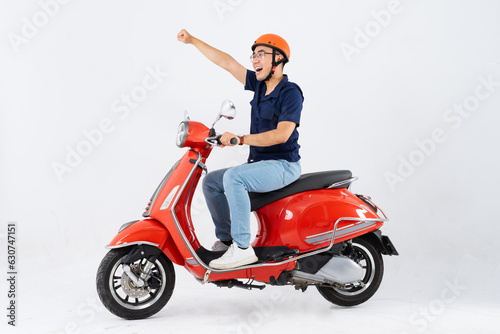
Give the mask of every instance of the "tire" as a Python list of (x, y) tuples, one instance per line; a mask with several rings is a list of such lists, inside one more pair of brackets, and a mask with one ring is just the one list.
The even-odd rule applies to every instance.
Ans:
[(363, 303), (373, 296), (378, 289), (382, 280), (384, 269), (382, 257), (379, 251), (370, 242), (365, 239), (359, 238), (355, 238), (352, 242), (353, 253), (344, 255), (349, 256), (364, 268), (365, 274), (362, 280), (364, 286), (359, 285), (347, 287), (316, 286), (320, 294), (326, 299), (332, 303), (342, 306), (354, 306)]
[[(122, 261), (132, 248), (128, 247), (126, 248), (114, 249), (108, 252), (101, 262), (98, 269), (96, 281), (98, 295), (101, 301), (108, 310), (119, 317), (130, 320), (147, 318), (159, 312), (166, 304), (172, 295), (175, 284), (175, 272), (171, 261), (162, 253), (158, 257), (152, 268), (152, 277), (147, 281), (145, 286), (141, 288), (134, 286), (131, 280), (124, 272), (122, 268)], [(130, 265), (131, 269), (135, 271), (146, 263), (146, 258), (143, 258)]]

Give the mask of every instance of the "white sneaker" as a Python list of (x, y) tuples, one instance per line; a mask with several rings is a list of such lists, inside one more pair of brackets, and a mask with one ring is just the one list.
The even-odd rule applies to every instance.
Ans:
[(230, 247), (222, 242), (223, 241), (217, 240), (213, 245), (211, 249), (213, 251), (223, 251), (225, 252)]
[(251, 246), (246, 249), (242, 249), (238, 247), (234, 242), (220, 258), (213, 260), (209, 263), (209, 266), (215, 269), (229, 269), (234, 268), (245, 265), (254, 263), (258, 261), (258, 259), (252, 247)]

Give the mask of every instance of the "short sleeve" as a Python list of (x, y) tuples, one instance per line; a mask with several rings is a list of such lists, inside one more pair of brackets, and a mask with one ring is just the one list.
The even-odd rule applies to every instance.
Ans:
[(247, 69), (246, 79), (245, 84), (245, 90), (254, 91), (256, 90), (258, 81), (256, 77), (256, 73), (253, 71)]
[(300, 89), (297, 85), (291, 84), (290, 86), (283, 90), (280, 98), (281, 102), (281, 113), (278, 119), (278, 122), (284, 121), (288, 121), (296, 123), (298, 127), (300, 124), (300, 119), (303, 103), (304, 98), (302, 93)]

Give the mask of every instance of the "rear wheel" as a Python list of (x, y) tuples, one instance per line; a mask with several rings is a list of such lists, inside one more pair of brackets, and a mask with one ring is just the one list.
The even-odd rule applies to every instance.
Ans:
[(361, 282), (345, 285), (341, 287), (325, 286), (317, 286), (319, 293), (327, 300), (335, 304), (343, 306), (352, 306), (360, 304), (371, 298), (378, 289), (382, 280), (384, 270), (382, 257), (379, 251), (367, 240), (359, 238), (355, 238), (352, 242), (352, 247), (348, 254), (344, 254), (362, 266), (364, 270), (364, 276)]
[[(151, 276), (143, 287), (135, 286), (133, 282), (123, 270), (122, 262), (129, 252), (130, 248), (112, 249), (103, 259), (99, 267), (96, 281), (98, 294), (103, 304), (109, 311), (118, 316), (127, 319), (141, 319), (146, 318), (156, 313), (162, 309), (168, 301), (172, 295), (175, 283), (175, 272), (172, 263), (164, 254), (160, 254), (154, 263), (151, 269)], [(130, 267), (137, 275), (139, 275), (147, 261), (145, 257), (131, 264)]]

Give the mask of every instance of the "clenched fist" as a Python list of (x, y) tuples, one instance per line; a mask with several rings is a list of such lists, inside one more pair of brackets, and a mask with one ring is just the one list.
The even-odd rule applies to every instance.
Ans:
[(178, 33), (177, 37), (178, 41), (180, 41), (186, 44), (191, 44), (192, 42), (193, 37), (184, 29), (183, 29)]

